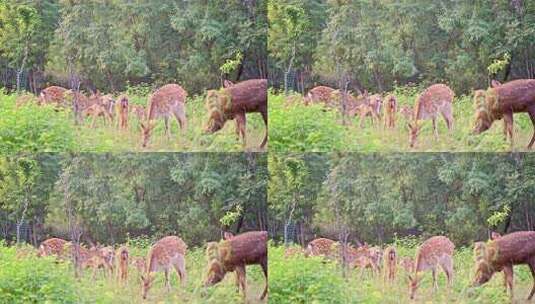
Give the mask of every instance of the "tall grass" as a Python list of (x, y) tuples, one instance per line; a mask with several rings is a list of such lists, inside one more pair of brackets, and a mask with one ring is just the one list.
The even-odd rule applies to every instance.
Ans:
[[(420, 122), (423, 127), (416, 148), (409, 148), (409, 133), (407, 127), (408, 122), (401, 115), (397, 116), (396, 128), (386, 129), (382, 121), (373, 125), (368, 118), (363, 129), (357, 118), (352, 118), (346, 125), (342, 125), (342, 118), (338, 111), (324, 109), (319, 106), (303, 106), (302, 97), (292, 96), (288, 98), (282, 95), (269, 94), (270, 139), (270, 149), (274, 151), (292, 151), (296, 152), (331, 151), (382, 152), (412, 151), (432, 152), (466, 152), (470, 151), (481, 152), (493, 152), (510, 151), (510, 144), (505, 139), (503, 132), (503, 121), (495, 121), (491, 129), (479, 135), (475, 135), (471, 133), (474, 123), (474, 110), (471, 96), (459, 96), (454, 99), (454, 126), (452, 132), (448, 132), (445, 122), (441, 116), (438, 120), (439, 138), (434, 137), (431, 120)], [(515, 141), (514, 150), (525, 151), (531, 137), (533, 130), (531, 121), (526, 113), (514, 115), (515, 123)], [(400, 106), (413, 106), (420, 89), (411, 87), (402, 87), (396, 89), (393, 93), (398, 99)]]
[[(222, 282), (212, 287), (204, 288), (202, 284), (206, 274), (206, 264), (204, 251), (201, 247), (188, 251), (186, 258), (187, 280), (185, 285), (181, 285), (178, 276), (174, 271), (170, 273), (171, 289), (169, 293), (164, 285), (164, 276), (162, 272), (158, 273), (145, 301), (141, 297), (141, 286), (140, 275), (134, 267), (130, 267), (128, 280), (126, 284), (119, 283), (115, 277), (111, 277), (99, 271), (97, 277), (93, 279), (91, 270), (84, 271), (80, 280), (76, 280), (70, 262), (57, 263), (53, 257), (37, 258), (35, 250), (29, 246), (21, 248), (9, 247), (0, 244), (0, 303), (108, 303), (112, 304), (123, 303), (243, 303), (243, 296), (236, 291), (234, 273), (229, 273)], [(260, 267), (251, 266), (247, 268), (248, 290), (248, 298), (247, 303), (267, 303), (258, 300), (264, 288), (264, 278)], [(130, 247), (130, 256), (145, 256), (147, 251), (144, 247)]]
[[(103, 119), (97, 119), (96, 129), (90, 128), (92, 118), (86, 118), (82, 125), (75, 125), (73, 115), (69, 110), (61, 111), (56, 111), (51, 107), (39, 107), (30, 102), (21, 107), (15, 106), (18, 96), (0, 92), (0, 152), (9, 152), (30, 151), (34, 152), (65, 151), (96, 152), (136, 152), (181, 151), (193, 152), (198, 151), (238, 152), (244, 150), (242, 143), (238, 138), (235, 132), (235, 121), (228, 121), (223, 129), (214, 134), (207, 134), (203, 131), (208, 120), (208, 115), (205, 109), (203, 96), (188, 98), (186, 105), (188, 127), (186, 131), (180, 130), (178, 123), (173, 117), (170, 121), (171, 136), (164, 136), (164, 121), (159, 119), (148, 147), (144, 149), (141, 146), (141, 131), (138, 119), (133, 115), (129, 115), (129, 126), (127, 130), (118, 130), (115, 121), (113, 125), (104, 123)], [(247, 145), (246, 150), (258, 151), (265, 133), (265, 128), (260, 114), (253, 113), (247, 116)], [(147, 94), (145, 89), (129, 89), (129, 99), (132, 104), (139, 104), (146, 105), (148, 101), (147, 95), (131, 95), (135, 94)]]
[[(505, 290), (502, 273), (497, 273), (491, 281), (481, 287), (475, 288), (469, 287), (474, 274), (472, 248), (457, 248), (454, 257), (454, 280), (452, 289), (446, 288), (446, 275), (440, 270), (437, 275), (439, 287), (437, 291), (433, 291), (431, 272), (425, 272), (414, 301), (409, 300), (409, 290), (408, 275), (403, 269), (399, 268), (395, 281), (390, 283), (384, 281), (383, 274), (379, 275), (373, 274), (370, 269), (364, 271), (355, 269), (349, 270), (344, 278), (341, 269), (336, 262), (325, 260), (321, 258), (305, 258), (302, 254), (289, 257), (284, 257), (284, 247), (274, 246), (269, 248), (270, 278), (270, 299), (277, 299), (276, 303), (410, 303), (509, 303), (509, 297)], [(515, 266), (515, 303), (522, 303), (529, 293), (532, 282), (531, 275), (527, 266)], [(402, 242), (395, 245), (399, 256), (414, 256), (416, 249)]]

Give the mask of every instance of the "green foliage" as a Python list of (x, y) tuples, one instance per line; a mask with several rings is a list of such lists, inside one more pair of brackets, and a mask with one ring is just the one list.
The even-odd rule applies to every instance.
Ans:
[(75, 149), (75, 133), (71, 125), (72, 119), (67, 112), (57, 112), (51, 107), (39, 107), (34, 104), (28, 103), (20, 107), (16, 107), (16, 95), (10, 95), (0, 92), (0, 152), (3, 154), (12, 154), (22, 152), (35, 152), (40, 151), (45, 152), (68, 151)]
[(327, 111), (320, 106), (313, 106), (307, 107), (296, 105), (285, 105), (285, 100), (283, 96), (270, 95), (269, 100), (269, 124), (273, 127), (270, 128), (269, 139), (270, 150), (277, 151), (285, 151), (302, 152), (306, 151), (313, 152), (340, 150), (344, 149), (343, 140), (345, 134), (344, 128), (337, 123), (337, 117), (335, 111)]
[(33, 248), (21, 247), (6, 247), (0, 242), (0, 303), (79, 303), (75, 281), (67, 265), (63, 263), (58, 264), (51, 258), (37, 258)]

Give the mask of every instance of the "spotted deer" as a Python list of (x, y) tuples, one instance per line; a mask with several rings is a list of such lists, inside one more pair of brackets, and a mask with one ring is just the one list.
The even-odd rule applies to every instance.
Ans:
[(426, 240), (418, 249), (416, 254), (415, 263), (413, 270), (413, 274), (409, 275), (410, 285), (410, 299), (414, 299), (421, 280), (419, 276), (420, 272), (431, 270), (433, 279), (433, 285), (435, 289), (438, 289), (438, 284), (436, 280), (436, 272), (439, 265), (442, 268), (447, 277), (448, 286), (451, 286), (453, 278), (453, 255), (455, 246), (446, 236), (435, 236)]
[(117, 251), (116, 256), (116, 260), (118, 261), (117, 274), (118, 278), (122, 283), (126, 283), (128, 278), (129, 253), (129, 249), (125, 246), (121, 246)]
[(385, 249), (384, 254), (384, 280), (389, 282), (393, 282), (395, 279), (397, 271), (398, 259), (397, 252), (395, 248), (396, 247), (390, 246)]
[(412, 257), (402, 257), (399, 263), (402, 268), (403, 268), (405, 272), (409, 273), (413, 271), (414, 265), (414, 261)]
[(183, 240), (176, 236), (167, 236), (156, 242), (151, 248), (147, 256), (145, 272), (141, 275), (142, 281), (142, 298), (145, 300), (155, 278), (155, 272), (164, 271), (165, 277), (165, 285), (168, 291), (170, 290), (169, 277), (169, 272), (173, 267), (180, 278), (182, 286), (184, 285), (186, 280), (186, 262), (185, 258), (187, 246)]
[(244, 298), (247, 299), (246, 270), (246, 265), (260, 265), (264, 274), (266, 282), (265, 287), (260, 299), (264, 299), (268, 292), (267, 254), (267, 231), (251, 231), (234, 236), (227, 240), (223, 240), (218, 243), (212, 242), (207, 245), (208, 273), (204, 285), (205, 287), (212, 286), (223, 280), (226, 273), (235, 271), (237, 276), (237, 280), (242, 290)]
[(56, 238), (51, 238), (42, 242), (39, 247), (37, 256), (41, 257), (50, 256), (54, 255), (59, 258), (64, 258), (65, 256), (65, 248), (68, 241), (62, 239)]
[(305, 250), (305, 256), (322, 256), (326, 258), (334, 258), (336, 249), (339, 243), (326, 238), (319, 238), (311, 241), (307, 246)]
[(396, 117), (398, 110), (398, 103), (396, 97), (393, 95), (389, 95), (385, 98), (384, 102), (385, 104), (384, 109), (385, 107), (384, 124), (385, 128), (395, 128), (396, 122)]
[(449, 87), (443, 84), (436, 84), (427, 88), (417, 99), (414, 108), (414, 113), (413, 122), (409, 123), (408, 125), (410, 133), (409, 142), (411, 148), (415, 147), (419, 134), (421, 130), (421, 126), (418, 124), (419, 120), (432, 120), (433, 127), (435, 138), (438, 138), (438, 130), (436, 125), (436, 121), (439, 114), (443, 117), (447, 125), (448, 130), (451, 130), (453, 126), (453, 112), (452, 105), (455, 94)]
[(133, 257), (131, 264), (137, 269), (140, 274), (144, 272), (146, 267), (145, 257)]
[(146, 119), (146, 110), (144, 106), (142, 105), (133, 105), (129, 108), (131, 108), (131, 114), (135, 115), (136, 118), (137, 116), (138, 121), (145, 121)]
[(41, 93), (40, 92), (38, 104), (41, 105), (53, 105), (57, 107), (64, 107), (65, 105), (65, 94), (68, 90), (62, 87), (56, 86), (46, 87)]
[(511, 299), (514, 299), (513, 287), (514, 279), (513, 265), (528, 265), (531, 271), (533, 278), (533, 286), (527, 300), (531, 300), (535, 293), (535, 231), (518, 231), (502, 236), (494, 235), (492, 240), (486, 243), (481, 242), (477, 242), (474, 247), (475, 262), (476, 274), (472, 286), (480, 286), (490, 280), (495, 272), (504, 271), (507, 286), (510, 292)]
[(142, 130), (142, 146), (143, 148), (147, 147), (152, 134), (152, 132), (156, 125), (154, 121), (163, 118), (165, 125), (165, 134), (170, 136), (169, 123), (169, 117), (174, 116), (180, 126), (181, 130), (185, 130), (187, 126), (186, 109), (185, 102), (186, 104), (187, 92), (182, 87), (177, 84), (168, 84), (155, 91), (149, 98), (149, 100), (145, 122), (140, 122)]
[(409, 121), (412, 119), (413, 115), (413, 109), (409, 106), (402, 106), (399, 111), (400, 115), (407, 121)]
[(310, 90), (306, 96), (305, 95), (304, 101), (305, 105), (321, 103), (329, 107), (332, 107), (331, 101), (332, 97), (332, 93), (336, 90), (332, 88), (325, 86), (317, 86)]
[(129, 100), (127, 96), (125, 95), (121, 95), (117, 100), (116, 104), (117, 110), (116, 110), (118, 118), (118, 127), (121, 129), (125, 130), (128, 128), (129, 104)]

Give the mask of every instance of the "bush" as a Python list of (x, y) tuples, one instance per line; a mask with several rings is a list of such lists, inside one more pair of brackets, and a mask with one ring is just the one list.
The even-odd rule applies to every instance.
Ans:
[(16, 106), (16, 96), (9, 96), (0, 91), (0, 153), (4, 154), (22, 152), (47, 152), (68, 151), (73, 150), (75, 145), (74, 140), (74, 132), (71, 121), (72, 120), (67, 112), (57, 112), (51, 107), (39, 107), (33, 103), (29, 102), (18, 108)]
[(345, 131), (344, 127), (337, 122), (337, 112), (329, 110), (320, 105), (305, 106), (297, 102), (290, 105), (285, 105), (285, 97), (270, 94), (269, 99), (269, 123), (271, 127), (269, 134), (269, 142), (270, 150), (277, 151), (283, 151), (304, 152), (302, 151), (317, 152), (339, 150), (343, 149), (343, 142)]
[[(21, 250), (14, 247), (7, 248), (0, 243), (0, 303), (78, 303), (74, 287), (75, 283), (73, 277), (66, 264), (57, 264), (53, 258), (37, 258), (35, 254), (29, 250)], [(21, 257), (17, 257), (18, 252), (28, 252)]]

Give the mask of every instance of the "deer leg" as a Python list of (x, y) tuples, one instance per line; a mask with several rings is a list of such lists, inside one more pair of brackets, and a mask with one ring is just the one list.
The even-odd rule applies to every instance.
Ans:
[(243, 292), (244, 299), (246, 300), (247, 298), (246, 293), (247, 295), (246, 276), (246, 272), (245, 265), (241, 266), (238, 266), (235, 268), (237, 277)]
[(165, 276), (165, 285), (168, 293), (169, 292), (170, 292), (169, 274), (169, 270), (167, 269), (166, 268), (164, 272)]
[(176, 271), (179, 276), (181, 281), (181, 285), (184, 286), (186, 282), (187, 276), (186, 274), (185, 261), (184, 257), (179, 257), (177, 261), (174, 265), (174, 267)]
[(266, 296), (268, 292), (268, 275), (267, 260), (263, 260), (261, 264), (262, 270), (264, 274), (266, 282), (264, 291), (263, 292), (260, 298), (260, 300), (263, 300)]
[(447, 277), (447, 283), (448, 287), (450, 287), (452, 286), (453, 276), (453, 265), (451, 258), (447, 258), (449, 259), (445, 259), (441, 265), (441, 266), (445, 273)]
[(528, 297), (528, 301), (532, 299), (532, 298), (535, 294), (535, 259), (533, 256), (529, 262), (529, 265), (534, 282), (532, 289)]
[(266, 130), (264, 139), (261, 145), (260, 144), (260, 148), (264, 148), (266, 146), (268, 139), (268, 119), (267, 110), (265, 110), (261, 112), (262, 117), (265, 124), (265, 126)]
[(535, 108), (533, 107), (531, 108), (530, 108), (528, 112), (530, 116), (534, 128), (534, 132), (531, 140), (528, 146), (528, 149), (531, 149), (533, 146), (535, 142)]
[(434, 116), (432, 119), (433, 130), (435, 138), (436, 141), (438, 138), (438, 132), (436, 124), (436, 119)]
[(510, 292), (510, 298), (512, 299), (514, 298), (513, 287), (514, 278), (513, 276), (514, 274), (512, 265), (508, 265), (503, 268), (503, 269), (506, 286), (506, 292), (508, 288)]
[(432, 272), (433, 284), (434, 291), (437, 291), (438, 289), (438, 283), (436, 279), (436, 268), (432, 268)]
[(186, 115), (185, 106), (181, 103), (179, 103), (179, 104), (175, 110), (174, 113), (174, 115), (177, 121), (180, 126), (181, 130), (182, 131), (186, 130), (187, 126), (187, 119)]
[(246, 147), (246, 114), (244, 113), (240, 113), (235, 116), (236, 118), (236, 122), (240, 133), (243, 139), (243, 146)]
[(510, 145), (512, 150), (514, 146), (513, 129), (513, 113), (511, 112), (507, 113), (505, 113), (503, 117), (504, 117), (504, 121), (506, 125), (506, 129), (509, 137), (510, 137)]

